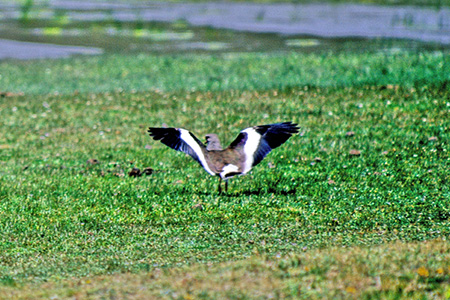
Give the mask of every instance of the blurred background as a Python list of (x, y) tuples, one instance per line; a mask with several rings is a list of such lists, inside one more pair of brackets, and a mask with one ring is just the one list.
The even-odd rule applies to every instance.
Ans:
[(25, 59), (66, 57), (72, 55), (97, 55), (105, 53), (120, 53), (127, 54), (140, 53), (165, 54), (194, 52), (198, 53), (298, 51), (302, 52), (341, 51), (375, 51), (388, 52), (430, 50), (448, 51), (450, 47), (450, 1), (423, 0), (403, 1), (379, 0), (371, 3), (364, 1), (334, 1), (326, 3), (266, 1), (262, 2), (222, 1), (197, 1), (189, 2), (171, 1), (159, 2), (143, 0), (130, 1), (34, 0), (0, 1), (0, 59), (14, 58)]

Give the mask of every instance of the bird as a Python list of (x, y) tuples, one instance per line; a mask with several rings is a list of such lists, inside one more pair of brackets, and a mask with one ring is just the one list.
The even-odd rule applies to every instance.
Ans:
[(205, 136), (206, 140), (206, 145), (201, 142), (195, 135), (186, 129), (181, 128), (151, 127), (148, 128), (148, 133), (154, 140), (158, 140), (167, 146), (175, 150), (183, 152), (189, 155), (201, 165), (208, 174), (219, 177), (219, 182), (218, 191), (222, 194), (221, 181), (225, 181), (225, 191), (228, 192), (228, 179), (238, 175), (245, 175), (255, 166), (260, 163), (269, 152), (285, 143), (292, 135), (298, 133), (300, 128), (296, 124), (289, 121), (279, 123), (249, 127), (242, 130), (231, 144), (225, 149), (223, 149), (216, 134), (208, 134)]

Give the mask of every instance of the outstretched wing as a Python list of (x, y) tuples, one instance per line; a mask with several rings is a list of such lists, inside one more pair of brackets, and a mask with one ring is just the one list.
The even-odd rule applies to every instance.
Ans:
[(257, 165), (271, 150), (277, 148), (288, 140), (293, 134), (298, 133), (299, 127), (295, 124), (291, 122), (283, 122), (274, 124), (255, 126), (242, 130), (236, 139), (231, 144), (229, 148), (236, 148), (234, 149), (242, 148), (245, 155), (245, 165), (243, 173), (247, 173), (252, 167)]
[(148, 131), (151, 137), (155, 140), (160, 140), (164, 144), (173, 149), (179, 151), (186, 153), (199, 162), (206, 171), (212, 175), (215, 175), (215, 173), (211, 171), (206, 161), (203, 151), (205, 149), (205, 145), (196, 138), (192, 133), (185, 129), (179, 128), (156, 128), (150, 127)]

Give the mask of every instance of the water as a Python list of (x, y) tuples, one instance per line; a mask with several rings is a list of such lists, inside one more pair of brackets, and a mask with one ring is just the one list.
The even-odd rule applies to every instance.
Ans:
[(433, 50), (450, 50), (450, 8), (437, 9), (407, 6), (388, 7), (384, 6), (347, 4), (286, 4), (236, 3), (222, 2), (200, 3), (137, 2), (133, 4), (126, 2), (58, 1), (49, 0), (27, 7), (16, 4), (0, 3), (0, 58), (16, 58), (25, 59), (49, 57), (62, 57), (75, 54), (124, 53), (147, 52), (157, 54), (197, 52), (235, 52), (256, 51), (260, 52), (289, 51), (315, 52), (320, 51), (390, 51), (426, 49)]

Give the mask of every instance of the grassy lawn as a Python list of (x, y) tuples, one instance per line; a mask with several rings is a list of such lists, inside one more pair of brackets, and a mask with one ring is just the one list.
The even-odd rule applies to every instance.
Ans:
[[(176, 56), (108, 56), (76, 58), (52, 61), (0, 62), (0, 128), (0, 298), (93, 298), (143, 299), (149, 295), (170, 299), (224, 298), (360, 298), (417, 299), (450, 297), (450, 172), (449, 148), (450, 132), (450, 57), (443, 53), (422, 53), (310, 54), (240, 54)], [(247, 176), (231, 179), (228, 195), (216, 194), (217, 181), (182, 153), (174, 151), (148, 137), (145, 128), (164, 124), (191, 129), (199, 138), (216, 131), (224, 144), (231, 142), (241, 129), (249, 126), (290, 120), (298, 123), (302, 131), (273, 152)], [(153, 175), (134, 178), (127, 175), (133, 167), (155, 169)]]

